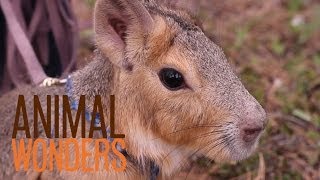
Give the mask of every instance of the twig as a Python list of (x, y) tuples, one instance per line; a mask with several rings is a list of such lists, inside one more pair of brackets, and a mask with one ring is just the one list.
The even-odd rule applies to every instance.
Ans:
[(298, 117), (290, 115), (287, 115), (280, 112), (276, 112), (274, 113), (270, 113), (269, 116), (274, 119), (279, 120), (283, 120), (291, 123), (295, 125), (297, 125), (306, 130), (309, 129), (320, 132), (320, 127), (317, 127), (312, 123)]
[(265, 180), (266, 169), (265, 165), (265, 161), (262, 153), (259, 153), (259, 165), (258, 174), (256, 178), (253, 179), (255, 180)]

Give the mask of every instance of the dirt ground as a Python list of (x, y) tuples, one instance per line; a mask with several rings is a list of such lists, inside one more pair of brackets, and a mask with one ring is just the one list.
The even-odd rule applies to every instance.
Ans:
[[(247, 160), (237, 163), (219, 164), (203, 158), (194, 160), (191, 167), (179, 175), (176, 179), (306, 179), (320, 179), (320, 1), (314, 0), (268, 0), (264, 1), (250, 0), (200, 0), (200, 10), (198, 15), (208, 36), (223, 47), (227, 56), (248, 89), (267, 110), (269, 123), (260, 143), (257, 153)], [(79, 50), (79, 62), (77, 66), (81, 67), (89, 61), (94, 45), (91, 16), (94, 0), (79, 0), (73, 2), (78, 18), (81, 31), (81, 46)]]

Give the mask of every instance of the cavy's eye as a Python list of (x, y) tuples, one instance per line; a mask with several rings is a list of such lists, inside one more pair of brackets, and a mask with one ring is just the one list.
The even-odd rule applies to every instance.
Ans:
[(174, 69), (170, 68), (164, 68), (159, 72), (159, 76), (161, 81), (166, 88), (172, 91), (175, 91), (185, 87), (185, 82), (182, 74)]

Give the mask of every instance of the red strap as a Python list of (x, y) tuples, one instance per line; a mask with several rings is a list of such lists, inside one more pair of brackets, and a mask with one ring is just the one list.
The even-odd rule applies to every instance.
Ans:
[(7, 25), (10, 32), (20, 53), (22, 56), (26, 66), (28, 72), (31, 78), (33, 84), (40, 84), (43, 80), (47, 78), (47, 76), (44, 72), (34, 51), (27, 37), (19, 23), (16, 16), (13, 11), (12, 6), (8, 0), (0, 0), (0, 5), (3, 11), (4, 17), (5, 15)]

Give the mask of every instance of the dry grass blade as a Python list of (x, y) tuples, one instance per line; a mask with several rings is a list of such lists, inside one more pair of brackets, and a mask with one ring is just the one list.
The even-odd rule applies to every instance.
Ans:
[(281, 120), (289, 122), (293, 124), (297, 125), (306, 130), (312, 130), (320, 132), (320, 128), (315, 126), (314, 124), (305, 120), (294, 116), (283, 114), (279, 112), (280, 113), (270, 113), (269, 116), (277, 120)]
[(262, 153), (259, 153), (259, 165), (258, 174), (256, 178), (253, 179), (255, 180), (265, 180), (266, 169), (265, 165), (265, 161)]

